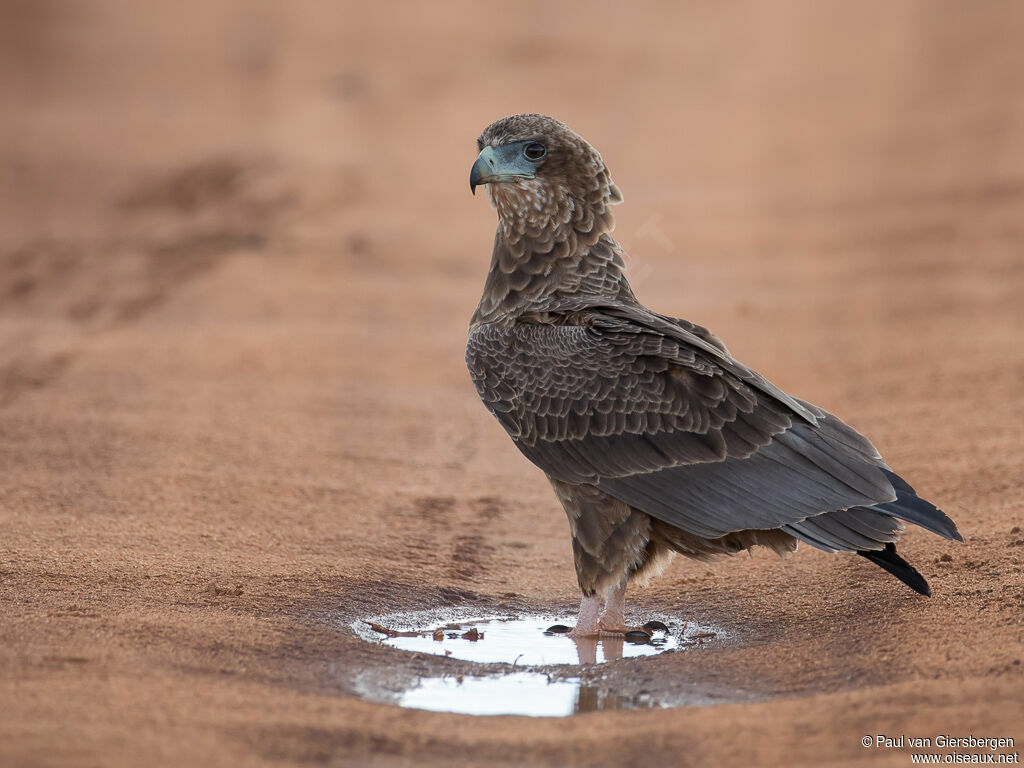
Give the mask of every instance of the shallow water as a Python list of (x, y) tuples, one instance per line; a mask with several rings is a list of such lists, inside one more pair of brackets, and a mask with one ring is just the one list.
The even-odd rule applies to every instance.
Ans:
[(549, 616), (524, 618), (493, 617), (472, 619), (429, 626), (420, 635), (387, 637), (381, 640), (382, 644), (413, 652), (428, 653), (483, 663), (506, 663), (522, 666), (597, 663), (623, 658), (653, 655), (678, 648), (678, 638), (671, 633), (657, 633), (649, 643), (633, 643), (617, 637), (576, 641), (564, 634), (546, 634), (546, 628), (569, 620)]
[(519, 672), (498, 677), (424, 678), (417, 686), (402, 693), (398, 701), (399, 706), (433, 711), (475, 715), (522, 715), (538, 717), (562, 717), (578, 713), (628, 708), (640, 708), (657, 706), (654, 701), (644, 698), (627, 700), (597, 685), (583, 684), (578, 677), (552, 681), (547, 675), (531, 672)]
[[(714, 696), (695, 686), (683, 686), (672, 691), (671, 699), (660, 699), (643, 690), (625, 696), (604, 679), (593, 681), (592, 676), (564, 670), (564, 665), (593, 665), (624, 658), (648, 656), (698, 647), (721, 637), (718, 631), (689, 622), (669, 623), (668, 632), (656, 632), (647, 642), (631, 642), (622, 637), (586, 638), (575, 640), (564, 634), (546, 632), (548, 627), (572, 621), (555, 616), (489, 616), (443, 621), (434, 613), (394, 615), (351, 625), (363, 639), (414, 653), (429, 654), (481, 663), (512, 664), (512, 671), (493, 674), (424, 676), (398, 679), (388, 675), (387, 670), (365, 670), (362, 676), (364, 696), (371, 699), (394, 702), (403, 707), (472, 715), (514, 715), (558, 717), (593, 711), (707, 704)], [(547, 666), (563, 666), (553, 674), (531, 670)]]

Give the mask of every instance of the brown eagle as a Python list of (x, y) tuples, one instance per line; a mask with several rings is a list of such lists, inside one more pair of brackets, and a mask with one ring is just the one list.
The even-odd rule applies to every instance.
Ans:
[(623, 199), (598, 151), (563, 123), (541, 114), (521, 114), (500, 119), (482, 131), (470, 177), (471, 190), (485, 183), (499, 220), (483, 295), (470, 323), (466, 362), (481, 399), (523, 453), (547, 475), (569, 519), (578, 582), (583, 594), (574, 636), (627, 632), (623, 608), (627, 582), (655, 574), (675, 552), (703, 561), (761, 546), (785, 555), (801, 541), (828, 552), (852, 552), (863, 556), (923, 595), (931, 594), (926, 581), (894, 548), (907, 520), (948, 539), (962, 540), (954, 523), (889, 468), (871, 442), (829, 412), (787, 394), (733, 358), (720, 340), (702, 326), (647, 310), (636, 298), (626, 278), (623, 250), (613, 237), (612, 207)]

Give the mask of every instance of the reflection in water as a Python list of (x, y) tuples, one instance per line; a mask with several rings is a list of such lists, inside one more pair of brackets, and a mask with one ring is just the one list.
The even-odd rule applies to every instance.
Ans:
[(615, 710), (627, 708), (651, 707), (652, 703), (648, 700), (640, 704), (629, 703), (622, 697), (607, 691), (602, 691), (600, 686), (581, 683), (578, 688), (574, 713), (582, 713), (609, 710)]
[[(560, 717), (596, 711), (704, 704), (710, 698), (703, 686), (686, 691), (684, 684), (663, 695), (669, 699), (654, 698), (645, 690), (629, 696), (609, 688), (607, 682), (586, 680), (593, 675), (575, 667), (699, 646), (720, 633), (692, 622), (677, 622), (644, 642), (633, 642), (621, 636), (575, 639), (545, 630), (560, 621), (556, 616), (488, 617), (439, 622), (436, 614), (429, 614), (419, 621), (416, 614), (404, 614), (353, 623), (352, 628), (365, 639), (412, 652), (425, 653), (483, 663), (501, 663), (511, 665), (510, 671), (488, 676), (442, 676), (414, 678), (415, 683), (393, 680), (383, 687), (388, 692), (376, 700), (397, 701), (400, 706), (442, 712), (477, 715), (515, 715)], [(555, 671), (547, 674), (523, 668), (553, 666)]]
[[(614, 661), (624, 657), (624, 639), (620, 637), (605, 637), (601, 638), (583, 638), (573, 639), (577, 653), (577, 660), (579, 664), (593, 664), (598, 663), (598, 658), (602, 661)], [(644, 646), (650, 648), (656, 648), (655, 653), (666, 649), (663, 642), (653, 641)], [(649, 655), (647, 654), (630, 654), (634, 655)]]
[[(433, 626), (422, 630), (405, 630), (396, 632), (380, 641), (384, 644), (412, 652), (428, 653), (477, 662), (514, 664), (518, 667), (560, 664), (593, 664), (625, 658), (653, 655), (678, 648), (680, 639), (673, 633), (657, 633), (649, 643), (626, 642), (622, 636), (574, 639), (562, 634), (549, 634), (544, 630), (558, 620), (551, 617), (534, 617), (523, 619), (492, 617)], [(690, 624), (684, 629), (684, 639), (696, 625)]]
[(558, 680), (539, 673), (521, 672), (499, 677), (438, 678), (423, 678), (417, 686), (402, 693), (398, 702), (400, 706), (433, 711), (477, 715), (514, 715), (558, 717), (580, 713), (631, 708), (649, 708), (657, 704), (649, 699), (632, 701), (603, 689), (600, 685), (584, 683), (578, 678)]

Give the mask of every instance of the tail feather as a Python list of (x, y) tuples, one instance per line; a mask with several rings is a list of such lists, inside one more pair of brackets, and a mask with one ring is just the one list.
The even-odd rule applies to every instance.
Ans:
[(923, 576), (896, 552), (895, 546), (888, 542), (882, 550), (862, 550), (857, 553), (887, 571), (915, 591), (925, 596), (931, 596), (930, 588)]
[(895, 517), (920, 526), (947, 539), (964, 541), (953, 521), (940, 510), (929, 502), (917, 496), (913, 488), (902, 478), (889, 470), (883, 470), (898, 496), (895, 501), (876, 505), (871, 509), (880, 510)]

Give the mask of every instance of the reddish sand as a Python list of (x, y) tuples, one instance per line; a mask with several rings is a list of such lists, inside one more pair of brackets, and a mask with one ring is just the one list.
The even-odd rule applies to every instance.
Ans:
[[(0, 764), (13, 766), (352, 765), (910, 765), (910, 749), (862, 748), (864, 734), (1011, 736), (1024, 746), (1024, 438), (1024, 5), (1017, 3), (796, 3), (578, 6), (445, 4), (379, 5), (373, 12), (340, 4), (61, 2), (4, 2), (0, 44), (0, 672)], [(670, 686), (690, 681), (750, 693), (752, 700), (713, 707), (596, 713), (560, 720), (455, 716), (399, 709), (354, 697), (359, 674), (388, 666), (415, 674), (466, 671), (466, 664), (370, 646), (352, 636), (347, 622), (392, 610), (465, 605), (563, 611), (577, 600), (566, 521), (541, 473), (526, 462), (478, 402), (462, 362), (465, 331), (487, 268), (495, 214), (466, 188), (477, 132), (498, 116), (530, 109), (565, 119), (600, 148), (626, 198), (616, 234), (631, 253), (634, 287), (648, 306), (712, 327), (739, 357), (791, 392), (827, 407), (870, 436), (897, 470), (959, 522), (964, 545), (911, 529), (900, 549), (931, 581), (934, 597), (924, 600), (861, 559), (802, 550), (786, 562), (764, 553), (708, 566), (678, 561), (634, 602), (647, 616), (676, 615), (731, 629), (737, 641), (697, 652), (612, 663), (612, 675)]]

